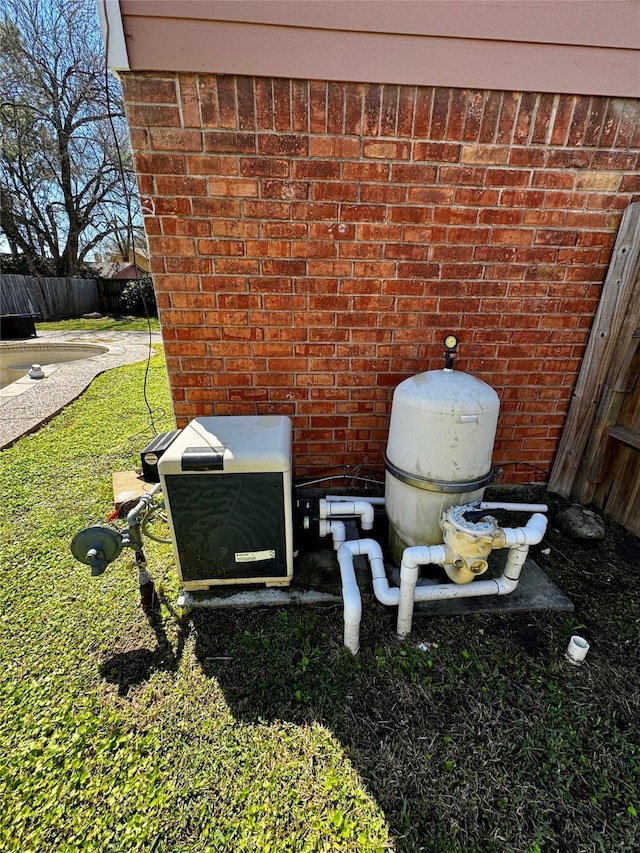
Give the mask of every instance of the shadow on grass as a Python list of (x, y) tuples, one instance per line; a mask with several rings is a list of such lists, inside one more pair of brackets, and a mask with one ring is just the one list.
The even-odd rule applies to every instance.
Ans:
[(147, 620), (154, 632), (156, 639), (156, 648), (152, 650), (147, 648), (136, 648), (113, 655), (102, 663), (99, 670), (100, 676), (109, 684), (117, 685), (119, 697), (127, 698), (131, 689), (147, 682), (155, 671), (161, 670), (175, 672), (178, 668), (189, 628), (186, 624), (180, 628), (175, 650), (167, 635), (162, 618), (158, 611), (147, 615)]
[[(413, 637), (401, 644), (395, 637), (395, 613), (374, 603), (364, 605), (360, 654), (355, 658), (342, 646), (342, 607), (193, 611), (180, 620), (173, 648), (159, 618), (154, 621), (157, 649), (135, 649), (104, 662), (101, 673), (124, 695), (159, 669), (176, 671), (188, 637), (201, 672), (220, 686), (234, 719), (249, 726), (281, 721), (301, 726), (322, 725), (334, 735), (386, 817), (398, 851), (442, 853), (558, 849), (636, 849), (640, 831), (635, 817), (638, 775), (635, 731), (638, 724), (637, 661), (628, 657), (638, 606), (628, 594), (637, 587), (637, 538), (622, 536), (621, 559), (614, 565), (611, 546), (574, 548), (568, 560), (564, 543), (552, 532), (549, 538), (563, 585), (581, 604), (574, 616), (554, 613), (417, 618)], [(563, 659), (568, 637), (577, 630), (593, 642), (587, 665), (574, 669)]]

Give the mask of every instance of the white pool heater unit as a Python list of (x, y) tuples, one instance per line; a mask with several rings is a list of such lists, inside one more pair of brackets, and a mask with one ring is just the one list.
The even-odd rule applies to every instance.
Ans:
[(283, 416), (238, 416), (234, 417), (199, 417), (189, 423), (159, 459), (158, 466), (179, 575), (185, 591), (203, 590), (215, 585), (264, 584), (271, 586), (285, 586), (290, 583), (293, 571), (293, 536), (291, 438), (291, 420)]

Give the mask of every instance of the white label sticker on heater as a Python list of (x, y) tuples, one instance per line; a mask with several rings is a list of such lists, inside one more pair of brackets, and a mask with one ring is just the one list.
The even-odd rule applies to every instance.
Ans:
[(275, 550), (261, 550), (263, 551), (243, 552), (236, 552), (235, 557), (235, 561), (238, 563), (245, 563), (262, 561), (270, 559), (274, 559), (276, 555)]

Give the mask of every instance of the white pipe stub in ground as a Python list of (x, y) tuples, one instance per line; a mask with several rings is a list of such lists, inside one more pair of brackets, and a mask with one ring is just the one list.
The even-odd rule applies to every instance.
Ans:
[(588, 641), (578, 635), (573, 635), (570, 639), (566, 653), (566, 658), (572, 665), (580, 665), (585, 659), (590, 647), (590, 645)]

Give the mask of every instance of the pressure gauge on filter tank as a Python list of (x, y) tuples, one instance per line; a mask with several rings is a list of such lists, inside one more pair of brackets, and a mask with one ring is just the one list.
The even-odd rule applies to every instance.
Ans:
[(457, 349), (459, 341), (457, 337), (453, 334), (450, 334), (445, 337), (444, 341), (445, 351), (444, 355), (445, 359), (445, 370), (452, 370), (455, 356), (457, 353)]

